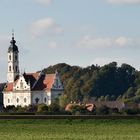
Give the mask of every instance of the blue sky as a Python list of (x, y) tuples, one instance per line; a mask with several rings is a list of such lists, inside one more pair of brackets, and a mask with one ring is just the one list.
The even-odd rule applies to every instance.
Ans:
[(119, 64), (123, 63), (127, 63), (133, 66), (139, 70), (140, 66), (140, 0), (9, 0), (1, 1), (0, 8), (0, 66), (1, 70), (0, 75), (0, 81), (6, 81), (7, 63), (7, 49), (10, 44), (12, 28), (15, 32), (15, 38), (19, 47), (20, 53), (20, 71), (23, 73), (24, 69), (28, 72), (33, 72), (41, 69), (45, 67), (59, 63), (67, 63), (73, 65), (87, 66), (93, 64), (103, 65), (116, 60)]

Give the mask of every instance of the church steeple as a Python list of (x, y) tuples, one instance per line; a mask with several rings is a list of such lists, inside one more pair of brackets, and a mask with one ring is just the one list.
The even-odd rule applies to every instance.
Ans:
[(14, 32), (12, 32), (12, 40), (10, 42), (11, 44), (9, 48), (8, 47), (8, 52), (12, 52), (10, 51), (14, 52), (18, 52), (18, 47), (16, 46), (16, 42), (14, 38)]
[(16, 42), (14, 38), (14, 32), (12, 32), (12, 40), (10, 42), (11, 44), (8, 49), (8, 67), (7, 80), (9, 83), (11, 82), (15, 82), (14, 81), (17, 76), (19, 76), (19, 56), (18, 58), (19, 51), (17, 45), (16, 47)]

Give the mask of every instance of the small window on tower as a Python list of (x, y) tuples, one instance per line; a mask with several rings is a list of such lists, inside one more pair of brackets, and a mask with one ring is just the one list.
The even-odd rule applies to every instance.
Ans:
[(17, 60), (17, 55), (15, 55), (15, 60)]
[(9, 71), (11, 71), (11, 66), (9, 66)]
[(18, 67), (16, 65), (16, 72), (18, 72)]
[(9, 60), (11, 60), (11, 55), (9, 55)]

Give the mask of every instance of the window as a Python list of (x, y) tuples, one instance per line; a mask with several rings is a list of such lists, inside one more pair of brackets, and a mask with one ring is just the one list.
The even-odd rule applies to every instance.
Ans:
[(15, 55), (15, 61), (17, 61), (17, 55)]
[(45, 104), (47, 101), (46, 96), (44, 99)]
[(18, 104), (19, 102), (19, 98), (18, 97), (16, 101), (17, 101)]
[(11, 60), (11, 55), (9, 55), (9, 60)]
[(25, 97), (24, 100), (25, 104), (27, 101), (27, 99)]
[(8, 103), (10, 103), (10, 99), (8, 99)]
[(20, 88), (23, 89), (23, 82), (21, 80), (20, 84)]
[(58, 88), (58, 83), (59, 85), (58, 80), (58, 79), (56, 79), (56, 88)]
[(18, 67), (16, 65), (16, 72), (18, 72)]
[(11, 71), (11, 66), (9, 66), (9, 71)]
[(37, 105), (39, 101), (39, 98), (36, 98), (35, 101)]

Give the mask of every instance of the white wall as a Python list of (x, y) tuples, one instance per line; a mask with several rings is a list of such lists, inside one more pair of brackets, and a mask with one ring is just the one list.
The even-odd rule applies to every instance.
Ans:
[[(32, 91), (31, 95), (32, 95), (31, 103), (34, 104), (36, 104), (37, 103), (36, 100), (38, 97), (38, 104), (45, 103), (43, 104), (50, 105), (51, 103), (51, 96), (50, 92), (42, 91)], [(45, 98), (46, 98), (46, 99), (45, 100)]]
[[(5, 107), (9, 105), (20, 106), (25, 107), (23, 106), (27, 106), (31, 104), (31, 95), (30, 91), (17, 91), (15, 92), (4, 92), (4, 99), (3, 97), (4, 101), (4, 105)], [(10, 101), (8, 104), (8, 99)]]

